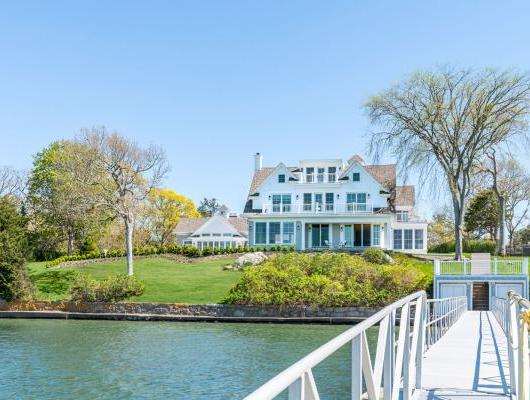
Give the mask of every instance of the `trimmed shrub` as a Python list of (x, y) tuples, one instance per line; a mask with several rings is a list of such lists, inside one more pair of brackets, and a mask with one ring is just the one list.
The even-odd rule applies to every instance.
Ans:
[(307, 254), (290, 252), (277, 255), (258, 267), (245, 268), (241, 279), (221, 302), (231, 304), (272, 305), (350, 306), (380, 306), (388, 304), (410, 293), (427, 288), (430, 283), (429, 277), (417, 269), (405, 264), (389, 265), (377, 265), (366, 261), (363, 257), (332, 253)]
[(362, 257), (368, 262), (376, 264), (385, 264), (387, 263), (385, 257), (385, 255), (382, 249), (376, 248), (370, 248), (366, 250), (362, 253)]
[[(495, 252), (496, 245), (495, 241), (491, 240), (463, 240), (463, 251), (467, 253), (489, 253), (493, 255)], [(455, 253), (455, 241), (449, 241), (434, 245), (429, 247), (429, 252), (434, 253)]]
[(70, 294), (73, 301), (94, 302), (113, 302), (120, 301), (143, 294), (145, 287), (143, 283), (139, 281), (133, 276), (129, 276), (122, 274), (110, 277), (102, 281), (98, 281), (84, 274), (80, 274), (73, 283)]

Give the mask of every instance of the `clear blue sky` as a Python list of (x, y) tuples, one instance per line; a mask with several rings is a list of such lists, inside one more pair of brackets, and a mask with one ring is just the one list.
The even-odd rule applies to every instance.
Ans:
[(262, 152), (265, 165), (292, 164), (303, 158), (346, 158), (355, 153), (365, 153), (367, 120), (360, 106), (367, 97), (403, 78), (409, 71), (441, 65), (517, 67), (528, 71), (530, 64), (530, 2), (468, 1), (217, 1), (192, 2), (163, 1), (3, 2), (0, 18), (0, 164), (29, 169), (34, 153), (56, 139), (72, 137), (81, 128), (100, 124), (119, 131), (143, 144), (153, 142), (165, 147), (172, 170), (165, 185), (198, 201), (203, 197), (216, 197), (234, 210), (242, 210), (253, 168), (253, 152)]

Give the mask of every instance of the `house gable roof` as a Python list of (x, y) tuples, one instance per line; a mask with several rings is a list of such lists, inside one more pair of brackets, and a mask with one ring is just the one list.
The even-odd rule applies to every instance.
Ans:
[(228, 232), (238, 233), (244, 236), (248, 236), (248, 224), (246, 218), (240, 217), (230, 217), (214, 216), (209, 218), (181, 218), (174, 231), (175, 234), (188, 234), (188, 235), (200, 233), (208, 229), (208, 226), (212, 224), (216, 221), (220, 221), (228, 226)]
[(275, 167), (264, 167), (259, 170), (255, 171), (251, 184), (248, 196), (252, 196), (257, 190), (269, 177), (273, 175), (273, 172), (277, 170), (281, 166), (285, 167), (291, 178), (297, 179), (293, 174), (294, 171), (298, 170), (298, 167), (286, 167), (282, 162)]
[(368, 174), (386, 190), (391, 190), (395, 187), (396, 179), (396, 171), (395, 164), (381, 165), (366, 165), (362, 164), (361, 160), (363, 160), (358, 156), (351, 157), (348, 165), (341, 174), (339, 180), (344, 179), (350, 172), (354, 167), (358, 167), (365, 170)]

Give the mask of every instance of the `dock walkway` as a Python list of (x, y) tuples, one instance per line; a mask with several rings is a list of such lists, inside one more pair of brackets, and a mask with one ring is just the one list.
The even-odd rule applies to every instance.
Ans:
[(419, 398), (431, 400), (444, 399), (508, 399), (510, 390), (509, 371), (506, 337), (491, 311), (467, 311), (446, 334), (425, 353), (423, 364), (422, 392)]

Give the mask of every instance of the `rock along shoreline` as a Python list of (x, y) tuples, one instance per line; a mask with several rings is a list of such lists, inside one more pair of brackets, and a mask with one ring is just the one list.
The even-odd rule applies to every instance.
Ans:
[(93, 303), (50, 301), (21, 301), (9, 303), (0, 302), (0, 318), (31, 318), (54, 319), (99, 320), (154, 321), (226, 322), (271, 323), (307, 323), (330, 324), (355, 324), (369, 317), (381, 309), (377, 307), (338, 307), (274, 306), (231, 305), (219, 304), (205, 304), (135, 303), (122, 302), (114, 303)]

